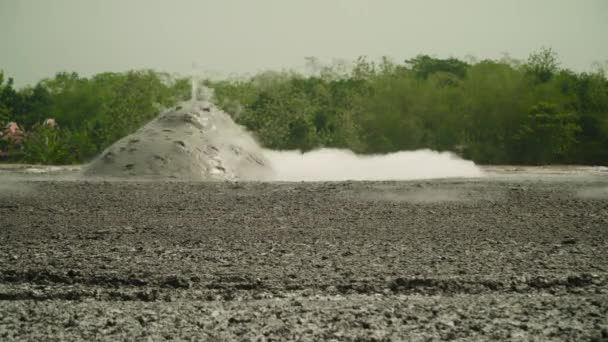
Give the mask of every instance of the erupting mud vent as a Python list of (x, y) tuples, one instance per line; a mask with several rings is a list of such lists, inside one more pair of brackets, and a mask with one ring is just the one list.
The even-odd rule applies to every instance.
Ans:
[(233, 122), (230, 116), (207, 101), (193, 101), (184, 103), (165, 112), (133, 134), (126, 136), (105, 150), (100, 156), (84, 169), (84, 176), (111, 178), (172, 179), (194, 181), (203, 181), (268, 180), (271, 176), (271, 169), (261, 149), (254, 140), (244, 129)]
[[(333, 181), (360, 180), (403, 180), (456, 177), (482, 177), (482, 171), (472, 162), (461, 159), (450, 153), (441, 153), (428, 150), (401, 152), (384, 155), (362, 156), (347, 150), (324, 149), (303, 153), (296, 151), (275, 151), (262, 149), (249, 132), (235, 123), (229, 115), (207, 101), (190, 101), (165, 112), (136, 132), (116, 142), (84, 169), (84, 175), (103, 178), (170, 179), (189, 181)], [(197, 99), (197, 89), (193, 81), (192, 97)], [(212, 90), (203, 88), (207, 99)]]

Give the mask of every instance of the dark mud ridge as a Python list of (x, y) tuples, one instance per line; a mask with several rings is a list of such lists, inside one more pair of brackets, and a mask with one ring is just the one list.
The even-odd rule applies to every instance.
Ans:
[(4, 187), (0, 197), (0, 341), (102, 340), (113, 341), (152, 340), (258, 341), (283, 340), (387, 341), (404, 340), (608, 340), (608, 181), (600, 178), (570, 179), (566, 180), (448, 180), (435, 182), (233, 183), (24, 181)]

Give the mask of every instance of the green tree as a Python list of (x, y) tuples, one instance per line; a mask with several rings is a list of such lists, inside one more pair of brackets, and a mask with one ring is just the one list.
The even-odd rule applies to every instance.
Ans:
[(15, 120), (19, 122), (26, 130), (28, 130), (37, 124), (42, 122), (46, 119), (51, 117), (49, 112), (51, 101), (51, 97), (47, 89), (39, 82), (34, 88), (26, 88), (19, 91), (20, 94), (23, 100), (23, 104), (20, 109), (19, 113), (17, 113)]
[(412, 59), (406, 60), (405, 63), (410, 66), (412, 70), (418, 78), (426, 79), (431, 75), (438, 72), (448, 73), (462, 79), (466, 74), (467, 69), (471, 66), (467, 63), (459, 60), (455, 58), (441, 59), (431, 57), (427, 55), (420, 55)]
[(525, 66), (527, 72), (533, 77), (536, 82), (543, 83), (548, 81), (556, 74), (559, 69), (559, 63), (557, 53), (550, 48), (543, 48), (538, 51), (531, 54), (528, 59), (527, 63)]
[(4, 73), (0, 69), (0, 124), (4, 124), (10, 121), (15, 121), (15, 113), (14, 109), (20, 105), (21, 101), (17, 92), (13, 88), (13, 79), (11, 78), (5, 79)]
[(462, 91), (460, 99), (461, 105), (459, 119), (464, 127), (463, 152), (466, 157), (482, 163), (502, 163), (509, 162), (516, 153), (512, 149), (513, 139), (525, 119), (527, 110), (534, 102), (532, 95), (529, 90), (529, 85), (523, 74), (509, 65), (492, 61), (482, 61), (471, 68), (462, 84)]
[(530, 109), (526, 122), (520, 129), (516, 137), (519, 144), (520, 154), (520, 162), (536, 164), (542, 164), (556, 162), (564, 162), (577, 142), (576, 136), (582, 130), (577, 123), (578, 119), (577, 114), (560, 112), (556, 105), (548, 103), (541, 102)]
[(297, 84), (299, 80), (294, 80), (293, 83), (278, 82), (266, 91), (260, 92), (255, 101), (245, 108), (243, 114), (239, 117), (238, 122), (242, 123), (249, 129), (255, 132), (265, 146), (276, 149), (296, 149), (309, 150), (317, 145), (317, 139), (312, 117), (316, 107), (307, 96), (302, 86)]
[(8, 108), (4, 105), (5, 104), (0, 103), (0, 129), (4, 128), (4, 127), (11, 119), (12, 115)]

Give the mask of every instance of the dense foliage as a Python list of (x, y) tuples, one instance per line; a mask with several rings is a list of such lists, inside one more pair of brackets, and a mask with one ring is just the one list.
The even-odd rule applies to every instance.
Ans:
[[(452, 151), (480, 163), (499, 164), (544, 164), (551, 163), (608, 164), (608, 81), (602, 69), (590, 73), (576, 73), (559, 67), (557, 56), (551, 49), (542, 49), (523, 63), (508, 59), (467, 62), (453, 58), (440, 59), (422, 55), (399, 64), (386, 59), (376, 63), (360, 58), (348, 69), (341, 65), (325, 66), (310, 58), (314, 71), (307, 75), (291, 72), (267, 72), (245, 79), (205, 82), (215, 90), (215, 100), (240, 123), (255, 133), (262, 144), (268, 148), (309, 150), (321, 147), (348, 148), (359, 153), (378, 153), (425, 148)], [(0, 125), (15, 120), (25, 132), (25, 141), (11, 152), (12, 160), (45, 163), (71, 163), (85, 161), (116, 140), (132, 132), (158, 114), (159, 110), (189, 96), (188, 79), (173, 80), (165, 74), (145, 72), (107, 73), (84, 79), (75, 74), (61, 73), (30, 88), (14, 90), (10, 79), (5, 81), (0, 73)], [(59, 127), (53, 128), (43, 124), (45, 118), (54, 118)], [(0, 140), (6, 150), (8, 142)]]
[(277, 149), (334, 147), (347, 148), (362, 153), (379, 153), (426, 148), (453, 151), (478, 163), (493, 164), (595, 164), (608, 165), (608, 80), (603, 69), (590, 73), (578, 73), (559, 68), (557, 57), (551, 49), (542, 49), (523, 63), (510, 59), (467, 62), (452, 58), (444, 60), (420, 55), (401, 64), (384, 59), (378, 64), (361, 58), (346, 73), (340, 66), (330, 67), (317, 66), (315, 75), (307, 76), (290, 73), (263, 73), (246, 80), (212, 82), (218, 103), (235, 115), (237, 121), (256, 133), (263, 145)]
[[(18, 91), (14, 90), (11, 78), (4, 82), (3, 76), (0, 72), (0, 123), (3, 127), (8, 121), (16, 122), (25, 134), (23, 143), (13, 147), (4, 139), (0, 148), (10, 149), (10, 161), (19, 161), (33, 163), (58, 164), (78, 163), (93, 157), (116, 140), (132, 132), (157, 115), (161, 109), (186, 98), (190, 88), (187, 80), (173, 81), (168, 75), (147, 71), (123, 73), (103, 73), (90, 78), (83, 78), (74, 73), (59, 73), (52, 79), (41, 80), (35, 87), (22, 89)], [(57, 128), (44, 124), (48, 117), (55, 120)]]

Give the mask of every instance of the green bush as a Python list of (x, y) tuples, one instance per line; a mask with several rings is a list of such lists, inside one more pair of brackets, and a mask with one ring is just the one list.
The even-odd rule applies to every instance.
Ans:
[(71, 153), (69, 146), (70, 134), (68, 129), (62, 130), (43, 125), (35, 125), (23, 142), (22, 155), (24, 161), (29, 163), (52, 164), (70, 164), (78, 161)]

